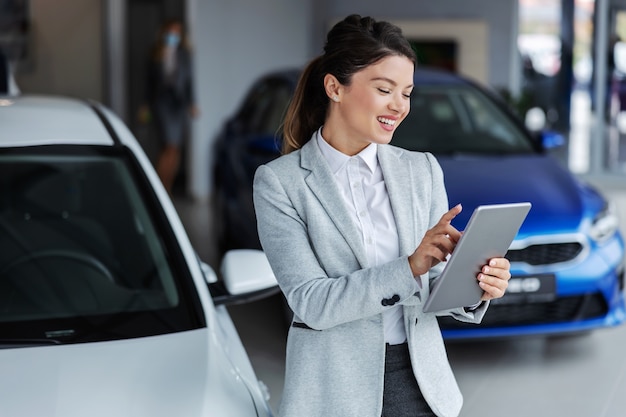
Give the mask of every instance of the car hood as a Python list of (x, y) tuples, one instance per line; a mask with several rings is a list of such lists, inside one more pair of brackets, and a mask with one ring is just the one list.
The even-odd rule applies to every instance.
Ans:
[(463, 204), (463, 212), (452, 222), (458, 229), (463, 229), (476, 206), (483, 204), (510, 203), (527, 201), (532, 203), (532, 207), (519, 233), (518, 239), (530, 235), (564, 233), (573, 233), (579, 230), (582, 221), (585, 216), (601, 208), (603, 200), (599, 194), (589, 187), (581, 183), (570, 173), (564, 169), (551, 157), (545, 155), (487, 156), (461, 156), (437, 156), (442, 167), (450, 205)]
[(47, 416), (52, 417), (89, 417), (196, 416), (220, 415), (229, 416), (252, 416), (256, 414), (249, 392), (234, 368), (216, 344), (212, 342), (206, 329), (168, 335), (111, 342), (86, 343), (62, 346), (31, 347), (0, 350), (0, 415), (15, 417)]

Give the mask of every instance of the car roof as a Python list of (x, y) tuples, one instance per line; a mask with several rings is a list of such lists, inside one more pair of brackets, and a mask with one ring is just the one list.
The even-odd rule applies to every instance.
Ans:
[[(446, 70), (433, 67), (423, 66), (417, 65), (414, 76), (414, 81), (417, 85), (430, 84), (444, 84), (449, 85), (451, 84), (462, 85), (473, 84), (470, 80), (459, 75)], [(297, 68), (287, 68), (285, 69), (279, 70), (266, 74), (262, 79), (264, 80), (277, 78), (289, 81), (294, 88), (303, 69)]]
[(417, 66), (414, 76), (414, 82), (417, 84), (450, 84), (465, 85), (470, 82), (457, 74), (452, 73), (444, 70), (433, 68)]
[(283, 69), (277, 70), (268, 73), (261, 79), (270, 78), (277, 78), (289, 80), (295, 84), (298, 80), (302, 71), (302, 68), (287, 68)]
[(104, 122), (105, 117), (103, 113), (98, 111), (98, 106), (87, 101), (65, 97), (34, 95), (20, 95), (16, 96), (0, 96), (0, 147), (14, 147), (61, 144), (66, 145), (113, 145), (114, 141)]

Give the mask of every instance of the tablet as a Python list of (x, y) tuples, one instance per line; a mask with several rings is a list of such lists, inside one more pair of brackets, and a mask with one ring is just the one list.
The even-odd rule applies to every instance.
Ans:
[(464, 231), (440, 276), (432, 282), (430, 294), (423, 307), (423, 312), (433, 312), (455, 308), (472, 306), (478, 303), (482, 297), (483, 291), (478, 284), (477, 275), (489, 259), (496, 257), (504, 257), (531, 207), (530, 202), (518, 203), (486, 205), (478, 206), (474, 211)]

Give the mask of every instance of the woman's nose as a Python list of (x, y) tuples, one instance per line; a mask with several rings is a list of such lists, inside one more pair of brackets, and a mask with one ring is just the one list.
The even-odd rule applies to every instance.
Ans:
[(390, 110), (392, 110), (398, 113), (402, 113), (407, 111), (410, 105), (409, 100), (402, 94), (397, 94), (399, 95), (394, 95), (389, 105)]

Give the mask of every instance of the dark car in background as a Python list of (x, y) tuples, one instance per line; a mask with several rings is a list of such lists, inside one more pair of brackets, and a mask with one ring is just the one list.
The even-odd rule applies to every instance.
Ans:
[[(412, 150), (433, 152), (443, 168), (450, 205), (462, 203), (465, 210), (452, 222), (461, 231), (477, 205), (529, 201), (533, 207), (506, 255), (511, 262), (512, 279), (506, 296), (492, 303), (481, 325), (469, 325), (441, 317), (440, 322), (446, 340), (536, 334), (578, 333), (601, 327), (618, 325), (626, 319), (624, 300), (624, 244), (618, 228), (619, 222), (612, 204), (595, 189), (574, 177), (548, 151), (564, 142), (560, 135), (548, 132), (531, 133), (496, 93), (466, 78), (438, 70), (419, 68), (415, 73), (410, 113), (394, 134), (393, 145)], [(251, 89), (239, 111), (229, 120), (216, 144), (214, 167), (214, 218), (221, 250), (241, 247), (259, 248), (252, 197), (252, 181), (256, 167), (279, 156), (281, 122), (299, 75), (298, 69), (264, 75)]]
[(235, 116), (226, 123), (215, 144), (213, 169), (214, 191), (212, 198), (214, 219), (214, 228), (219, 251), (224, 254), (228, 249), (244, 248), (261, 248), (256, 228), (256, 219), (252, 199), (252, 183), (254, 174), (257, 167), (276, 158), (280, 153), (279, 131), (285, 111), (296, 87), (300, 71), (293, 69), (270, 74), (261, 78), (252, 86)]

